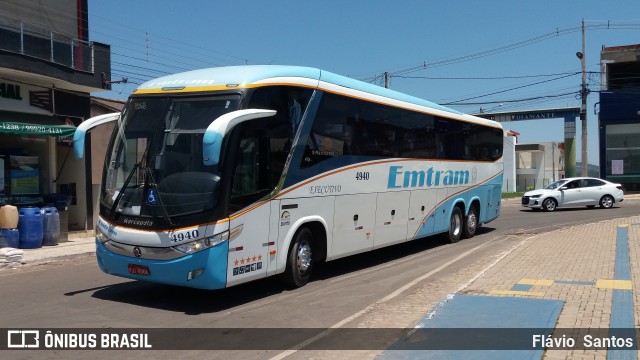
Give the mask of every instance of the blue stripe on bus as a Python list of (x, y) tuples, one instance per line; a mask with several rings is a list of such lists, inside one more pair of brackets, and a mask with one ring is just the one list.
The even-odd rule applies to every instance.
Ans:
[[(503, 174), (501, 172), (499, 175), (482, 184), (473, 187), (451, 196), (441, 203), (426, 216), (424, 223), (415, 233), (414, 239), (428, 236), (447, 231), (449, 226), (449, 217), (454, 206), (460, 201), (464, 202), (466, 211), (468, 211), (470, 205), (474, 198), (482, 199), (479, 217), (479, 223), (486, 223), (495, 219), (500, 215), (500, 200)], [(442, 214), (443, 218), (438, 217), (437, 223), (434, 214)], [(488, 197), (491, 192), (491, 198)], [(492, 204), (487, 207), (486, 204)]]
[(299, 168), (294, 171), (289, 172), (286, 177), (284, 185), (284, 188), (289, 187), (315, 177), (344, 167), (356, 165), (378, 160), (388, 160), (388, 157), (360, 156), (355, 156), (345, 155), (331, 158), (323, 161), (309, 168)]

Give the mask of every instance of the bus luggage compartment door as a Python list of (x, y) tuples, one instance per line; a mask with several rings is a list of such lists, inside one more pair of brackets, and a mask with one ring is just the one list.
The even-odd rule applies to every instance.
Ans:
[(402, 242), (407, 239), (408, 208), (410, 200), (410, 191), (395, 191), (397, 192), (379, 193), (377, 199), (375, 233), (374, 248), (378, 248)]
[(337, 258), (365, 251), (370, 251), (373, 247), (375, 234), (373, 233), (375, 224), (377, 194), (358, 194), (356, 195), (346, 195), (336, 197), (335, 202), (334, 223), (332, 253), (331, 258)]
[(408, 225), (408, 238), (411, 240), (431, 235), (434, 233), (435, 213), (434, 213), (437, 200), (436, 191), (432, 190), (415, 190), (411, 192)]

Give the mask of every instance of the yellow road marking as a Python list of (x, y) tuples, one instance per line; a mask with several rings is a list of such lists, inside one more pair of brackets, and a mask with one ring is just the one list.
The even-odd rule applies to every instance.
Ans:
[(611, 289), (628, 290), (632, 290), (632, 282), (629, 280), (610, 280), (600, 279), (596, 281), (596, 287), (598, 288)]

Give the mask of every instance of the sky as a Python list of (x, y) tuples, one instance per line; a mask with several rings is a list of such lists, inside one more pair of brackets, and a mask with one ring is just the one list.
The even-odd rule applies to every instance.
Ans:
[[(205, 0), (174, 1), (164, 0), (89, 0), (89, 40), (110, 44), (112, 60), (112, 82), (127, 79), (127, 83), (114, 83), (111, 91), (94, 93), (95, 96), (125, 100), (140, 83), (160, 76), (202, 68), (248, 64), (269, 64), (310, 66), (384, 86), (383, 73), (389, 73), (391, 89), (441, 104), (465, 113), (518, 111), (580, 106), (581, 64), (575, 53), (582, 50), (582, 19), (585, 25), (587, 79), (589, 90), (587, 110), (588, 122), (588, 163), (598, 165), (598, 123), (596, 114), (600, 85), (600, 54), (602, 47), (640, 44), (640, 0), (538, 0), (534, 1), (500, 0), (495, 1), (455, 0), (444, 1), (420, 0), (395, 1), (331, 0), (314, 1), (256, 0), (215, 1)], [(563, 119), (503, 123), (504, 128), (520, 132), (519, 143), (564, 141)], [(581, 124), (577, 120), (577, 160), (581, 161)]]

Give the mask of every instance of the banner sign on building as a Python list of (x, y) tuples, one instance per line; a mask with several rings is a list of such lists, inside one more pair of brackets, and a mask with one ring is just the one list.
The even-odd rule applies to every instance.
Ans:
[(623, 175), (624, 173), (624, 160), (612, 160), (611, 169), (612, 169), (611, 172), (612, 175)]
[(21, 83), (0, 80), (0, 108), (4, 111), (13, 111), (17, 112), (50, 115), (52, 114), (52, 100), (51, 89), (39, 87)]
[(38, 194), (40, 193), (39, 184), (39, 158), (36, 156), (10, 156), (10, 167), (11, 195), (25, 195)]

